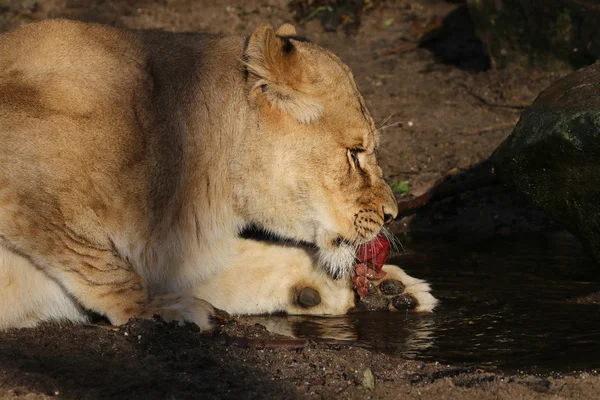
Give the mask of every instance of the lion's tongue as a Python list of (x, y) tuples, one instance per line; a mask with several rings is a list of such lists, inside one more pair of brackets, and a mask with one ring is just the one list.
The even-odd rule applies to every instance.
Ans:
[(375, 270), (376, 272), (380, 272), (387, 258), (389, 252), (390, 244), (386, 238), (380, 234), (375, 237), (372, 241), (359, 246), (357, 253), (359, 260), (359, 264), (364, 264), (369, 268)]

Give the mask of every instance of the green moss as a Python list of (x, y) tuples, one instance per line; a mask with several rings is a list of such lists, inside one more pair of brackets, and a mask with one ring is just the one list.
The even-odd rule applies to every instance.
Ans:
[(392, 191), (396, 194), (409, 194), (410, 190), (409, 181), (400, 181), (391, 185)]
[(559, 99), (557, 103), (545, 98), (540, 99), (524, 112), (513, 132), (495, 151), (491, 160), (494, 165), (496, 175), (506, 184), (524, 195), (533, 203), (541, 207), (565, 227), (579, 237), (592, 254), (600, 260), (600, 188), (600, 97), (586, 96), (593, 87), (599, 73), (594, 66), (575, 73), (555, 84), (551, 91), (561, 88), (563, 94), (549, 99)]

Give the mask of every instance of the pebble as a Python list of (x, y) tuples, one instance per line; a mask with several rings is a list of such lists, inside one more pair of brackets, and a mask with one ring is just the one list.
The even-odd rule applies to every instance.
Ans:
[(370, 368), (366, 368), (364, 372), (363, 373), (363, 377), (362, 386), (366, 389), (370, 391), (374, 390), (375, 386), (375, 378)]

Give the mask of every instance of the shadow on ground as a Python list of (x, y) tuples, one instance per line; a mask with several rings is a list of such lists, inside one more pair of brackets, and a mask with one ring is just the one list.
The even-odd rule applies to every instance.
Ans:
[(487, 70), (491, 64), (485, 46), (475, 33), (475, 29), (466, 5), (462, 5), (451, 12), (443, 19), (439, 28), (432, 31), (421, 39), (421, 47), (430, 51), (438, 61), (446, 64), (455, 66), (460, 69), (471, 72), (478, 72)]
[(434, 236), (481, 235), (508, 235), (516, 233), (547, 230), (553, 231), (562, 229), (559, 225), (544, 213), (544, 211), (532, 205), (518, 194), (504, 187), (494, 175), (492, 165), (486, 160), (468, 169), (452, 171), (437, 183), (427, 194), (411, 200), (400, 202), (399, 224), (391, 228), (398, 233), (425, 234)]
[(271, 381), (264, 368), (257, 365), (251, 369), (241, 366), (236, 356), (227, 352), (227, 347), (222, 345), (226, 338), (200, 335), (196, 326), (181, 327), (154, 321), (131, 321), (120, 329), (102, 325), (86, 326), (53, 326), (2, 333), (0, 343), (0, 380), (4, 387), (23, 387), (23, 393), (37, 392), (52, 396), (60, 394), (62, 398), (96, 398), (103, 397), (155, 399), (191, 397), (214, 398), (232, 397), (239, 398), (254, 398), (261, 397), (274, 398), (289, 397), (294, 391), (293, 386)]

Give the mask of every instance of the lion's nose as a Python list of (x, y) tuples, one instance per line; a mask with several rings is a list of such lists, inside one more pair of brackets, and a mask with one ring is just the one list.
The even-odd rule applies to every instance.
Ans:
[(387, 188), (387, 196), (386, 200), (382, 206), (382, 209), (384, 217), (384, 224), (388, 224), (392, 222), (396, 218), (398, 214), (398, 204), (396, 198), (391, 189), (386, 184)]
[(395, 219), (393, 215), (385, 213), (384, 214), (384, 224), (387, 225), (388, 225)]
[(389, 224), (394, 221), (394, 220), (398, 214), (398, 208), (394, 198), (393, 206), (392, 207), (386, 206), (384, 204), (383, 208), (384, 220), (384, 224)]

